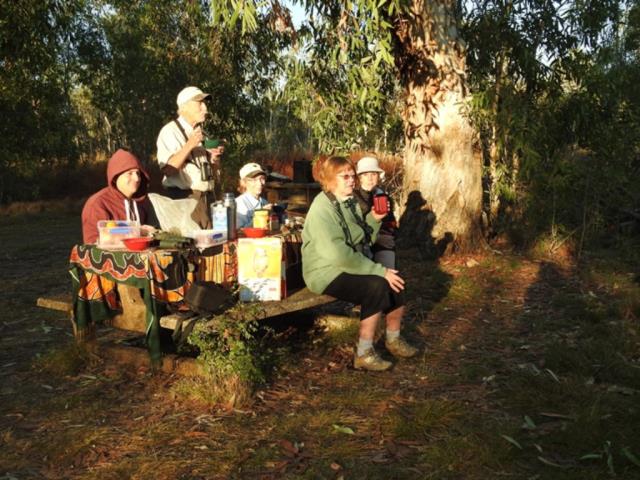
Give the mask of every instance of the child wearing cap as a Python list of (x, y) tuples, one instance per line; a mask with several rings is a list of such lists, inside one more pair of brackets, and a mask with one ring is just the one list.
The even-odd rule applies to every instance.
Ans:
[(240, 191), (244, 192), (236, 198), (236, 213), (237, 227), (242, 228), (247, 227), (252, 225), (255, 210), (260, 209), (270, 209), (271, 205), (267, 201), (262, 195), (266, 181), (267, 174), (258, 163), (247, 163), (239, 170), (240, 182)]

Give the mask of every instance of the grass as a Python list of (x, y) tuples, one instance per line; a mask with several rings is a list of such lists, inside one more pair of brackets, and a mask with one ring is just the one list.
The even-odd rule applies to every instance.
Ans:
[[(79, 238), (78, 218), (63, 212), (0, 217), (0, 241), (4, 246), (2, 306), (6, 315), (0, 321), (0, 473), (14, 478), (135, 479), (253, 479), (303, 479), (336, 478), (383, 479), (581, 479), (640, 478), (640, 406), (640, 344), (639, 340), (640, 286), (636, 277), (640, 263), (638, 244), (621, 245), (621, 250), (584, 251), (580, 264), (549, 255), (548, 247), (541, 255), (490, 254), (475, 257), (477, 265), (455, 256), (443, 262), (415, 262), (411, 252), (401, 252), (401, 270), (408, 281), (405, 334), (423, 349), (414, 360), (397, 362), (389, 373), (364, 373), (350, 368), (358, 319), (326, 311), (312, 325), (306, 320), (282, 320), (270, 338), (270, 347), (280, 356), (266, 383), (241, 402), (217, 402), (210, 385), (96, 362), (71, 342), (67, 317), (34, 307), (37, 296), (67, 292), (66, 260), (71, 245)], [(226, 390), (239, 392), (244, 389), (231, 385)]]
[(224, 405), (230, 409), (247, 405), (252, 399), (253, 387), (251, 383), (233, 374), (219, 375), (215, 375), (204, 377), (192, 377), (182, 378), (175, 382), (171, 390), (174, 395), (181, 399), (185, 399), (198, 402), (209, 406)]

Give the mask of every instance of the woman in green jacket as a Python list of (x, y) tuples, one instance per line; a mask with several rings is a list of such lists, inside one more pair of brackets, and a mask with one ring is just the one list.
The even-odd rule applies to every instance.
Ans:
[(361, 318), (358, 343), (354, 358), (354, 367), (358, 369), (375, 370), (386, 370), (393, 364), (380, 358), (373, 347), (374, 335), (382, 314), (386, 314), (386, 326), (385, 347), (394, 356), (407, 358), (415, 355), (418, 351), (406, 342), (399, 333), (404, 312), (404, 281), (396, 270), (384, 267), (370, 259), (370, 248), (376, 237), (385, 214), (377, 214), (372, 210), (365, 217), (353, 195), (356, 178), (354, 166), (344, 157), (331, 157), (323, 164), (319, 179), (324, 191), (316, 196), (308, 212), (303, 230), (302, 261), (303, 275), (308, 288), (315, 293), (329, 295), (361, 306)]

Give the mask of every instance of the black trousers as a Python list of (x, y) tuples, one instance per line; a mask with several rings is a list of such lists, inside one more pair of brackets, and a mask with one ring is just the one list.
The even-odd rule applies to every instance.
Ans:
[(376, 275), (358, 275), (342, 273), (329, 284), (323, 293), (338, 299), (350, 302), (361, 306), (360, 320), (361, 320), (377, 313), (387, 313), (394, 310), (399, 307), (405, 305), (404, 292), (397, 293), (393, 291), (386, 279)]

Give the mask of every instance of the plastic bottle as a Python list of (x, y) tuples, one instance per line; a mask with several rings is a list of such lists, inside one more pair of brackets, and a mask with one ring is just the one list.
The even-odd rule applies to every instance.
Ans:
[(237, 237), (237, 230), (236, 207), (236, 202), (233, 193), (225, 193), (224, 196), (223, 203), (227, 211), (227, 240), (235, 240)]
[(218, 201), (213, 204), (212, 211), (212, 222), (214, 231), (227, 232), (227, 209), (222, 202)]

